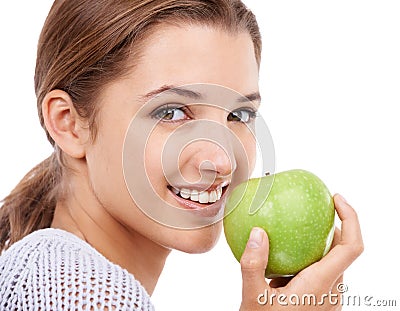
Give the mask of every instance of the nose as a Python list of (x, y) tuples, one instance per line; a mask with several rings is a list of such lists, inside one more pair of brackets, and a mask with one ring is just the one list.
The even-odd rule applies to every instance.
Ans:
[(217, 182), (218, 183), (227, 181), (230, 182), (232, 178), (232, 174), (236, 169), (236, 162), (232, 150), (227, 150), (227, 147), (223, 147), (214, 142), (202, 140), (203, 141), (196, 141), (187, 146), (181, 154), (181, 172), (187, 182), (202, 185), (206, 188)]
[(198, 142), (197, 151), (193, 154), (192, 161), (192, 165), (202, 174), (212, 174), (217, 175), (214, 177), (218, 177), (222, 178), (230, 176), (232, 172), (236, 170), (236, 163), (235, 158), (233, 154), (230, 150), (226, 150), (221, 146), (214, 142), (205, 141), (203, 142)]

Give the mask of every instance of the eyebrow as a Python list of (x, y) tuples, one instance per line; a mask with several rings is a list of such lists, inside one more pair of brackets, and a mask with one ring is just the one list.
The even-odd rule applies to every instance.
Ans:
[(163, 86), (144, 95), (140, 96), (141, 99), (147, 101), (160, 94), (164, 92), (174, 93), (175, 94), (186, 97), (196, 100), (202, 99), (204, 97), (200, 93), (180, 87), (177, 87), (173, 85), (163, 85)]
[[(168, 92), (176, 94), (185, 97), (195, 100), (200, 100), (204, 98), (202, 94), (182, 87), (177, 87), (173, 85), (164, 85), (159, 88), (149, 92), (144, 95), (140, 96), (141, 99), (146, 102), (164, 92)], [(240, 96), (237, 101), (240, 103), (249, 102), (261, 102), (261, 96), (259, 92), (255, 92), (244, 96)]]
[(238, 98), (238, 102), (242, 103), (245, 102), (261, 102), (261, 96), (259, 92), (255, 92), (250, 94), (249, 94), (245, 96), (242, 96)]

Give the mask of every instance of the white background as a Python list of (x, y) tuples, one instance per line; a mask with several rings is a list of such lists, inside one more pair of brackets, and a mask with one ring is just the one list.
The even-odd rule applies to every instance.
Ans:
[[(335, 1), (287, 0), (272, 1), (246, 0), (257, 15), (263, 36), (264, 45), (260, 84), (263, 100), (261, 111), (270, 128), (276, 148), (277, 171), (298, 168), (308, 169), (323, 179), (333, 193), (340, 192), (358, 211), (365, 243), (365, 252), (346, 273), (345, 280), (351, 295), (373, 296), (377, 299), (396, 299), (400, 306), (399, 281), (399, 267), (400, 151), (399, 143), (400, 129), (400, 3), (395, 0), (339, 0)], [(0, 197), (4, 197), (27, 171), (50, 154), (51, 150), (37, 120), (36, 103), (33, 88), (33, 78), (37, 39), (52, 0), (25, 1), (2, 1), (0, 5), (0, 140)], [(157, 310), (237, 310), (240, 303), (241, 283), (240, 269), (222, 237), (217, 247), (205, 255), (190, 255), (173, 252), (169, 258), (153, 297)], [(344, 310), (393, 310), (389, 308), (348, 307)]]

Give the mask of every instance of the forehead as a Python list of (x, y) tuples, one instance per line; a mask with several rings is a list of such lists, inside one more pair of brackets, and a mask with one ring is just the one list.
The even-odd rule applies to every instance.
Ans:
[[(136, 113), (137, 109), (145, 103), (144, 97), (149, 94), (154, 95), (162, 90), (164, 86), (174, 87), (179, 86), (201, 84), (219, 85), (245, 96), (258, 93), (258, 67), (250, 35), (246, 33), (231, 34), (225, 31), (204, 26), (191, 26), (179, 27), (167, 25), (159, 25), (148, 37), (140, 48), (140, 54), (132, 52), (132, 57), (137, 56), (131, 62), (133, 69), (121, 79), (111, 83), (101, 91), (100, 100), (103, 112), (115, 114), (116, 110), (127, 112)], [(148, 96), (148, 100), (154, 96)]]
[(253, 43), (249, 34), (245, 32), (231, 33), (218, 28), (200, 25), (187, 25), (180, 27), (168, 25), (158, 25), (145, 41), (138, 63), (135, 67), (135, 75), (143, 81), (148, 81), (152, 83), (152, 89), (165, 85), (180, 85), (200, 83), (206, 83), (222, 85), (235, 90), (240, 93), (245, 94), (256, 91), (258, 83), (258, 66), (255, 55)]

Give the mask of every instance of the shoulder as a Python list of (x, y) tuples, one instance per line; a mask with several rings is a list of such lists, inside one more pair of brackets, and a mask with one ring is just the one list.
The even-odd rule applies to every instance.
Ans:
[(146, 291), (132, 275), (120, 266), (114, 264), (108, 260), (87, 243), (74, 235), (62, 230), (48, 228), (34, 232), (16, 243), (0, 256), (0, 306), (4, 303), (1, 297), (8, 297), (26, 307), (32, 307), (29, 303), (39, 303), (40, 309), (54, 309), (56, 303), (58, 310), (69, 310), (85, 305), (86, 309), (116, 309), (153, 310), (150, 299)]

